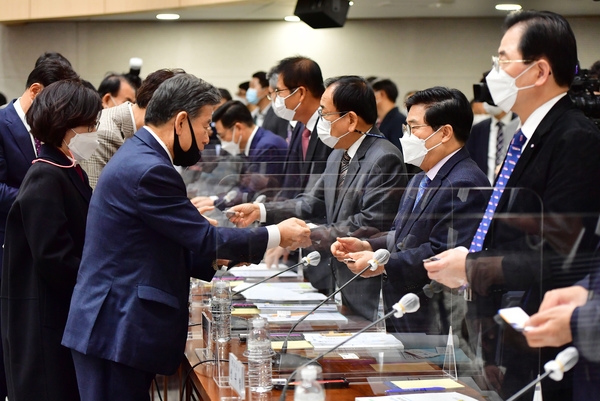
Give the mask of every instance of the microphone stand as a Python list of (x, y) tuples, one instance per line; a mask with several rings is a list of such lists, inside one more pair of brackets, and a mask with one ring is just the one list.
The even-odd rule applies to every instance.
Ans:
[[(299, 370), (304, 367), (316, 362), (325, 355), (329, 353), (334, 351), (349, 341), (355, 338), (369, 329), (395, 314), (398, 311), (393, 310), (388, 313), (366, 326), (354, 334), (338, 344), (326, 351), (320, 354), (316, 357), (303, 364), (297, 368), (291, 373), (282, 390), (280, 401), (285, 401), (286, 392), (292, 379)], [(367, 266), (368, 269), (370, 266)]]
[(310, 311), (301, 317), (291, 328), (285, 338), (279, 355), (279, 359), (275, 361), (275, 365), (281, 367), (283, 364), (283, 355), (286, 355), (287, 351), (287, 345), (289, 337), (296, 327), (309, 316), (333, 297), (340, 292), (349, 284), (372, 267), (369, 263), (363, 270), (362, 270), (349, 280), (337, 290), (331, 294), (316, 306)]
[(531, 382), (526, 386), (507, 400), (508, 401), (513, 401), (520, 397), (522, 395), (528, 390), (542, 380), (548, 376), (552, 371), (547, 371), (542, 375), (537, 378)]

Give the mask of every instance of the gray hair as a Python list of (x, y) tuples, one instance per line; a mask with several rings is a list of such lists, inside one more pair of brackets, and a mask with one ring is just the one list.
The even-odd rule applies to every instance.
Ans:
[(196, 117), (199, 113), (201, 108), (208, 105), (215, 105), (219, 103), (221, 96), (217, 88), (191, 74), (179, 74), (162, 82), (154, 93), (147, 107), (145, 117), (145, 123), (160, 126), (164, 124), (179, 112), (184, 111), (192, 118)]
[(277, 86), (278, 77), (279, 73), (277, 72), (275, 72), (275, 68), (272, 68), (267, 77), (267, 78), (269, 82), (269, 86), (272, 88), (276, 88)]

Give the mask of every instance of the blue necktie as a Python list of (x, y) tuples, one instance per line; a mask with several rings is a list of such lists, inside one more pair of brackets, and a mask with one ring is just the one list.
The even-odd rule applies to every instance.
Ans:
[(425, 191), (425, 190), (431, 181), (427, 175), (425, 175), (420, 182), (417, 194), (414, 205), (413, 206), (413, 212), (423, 195)]
[(522, 152), (522, 147), (526, 140), (525, 136), (520, 129), (515, 134), (509, 146), (503, 166), (497, 178), (495, 186), (487, 207), (470, 247), (469, 252), (478, 252), (482, 250), (484, 241), (496, 209), (503, 192), (516, 164), (520, 157)]

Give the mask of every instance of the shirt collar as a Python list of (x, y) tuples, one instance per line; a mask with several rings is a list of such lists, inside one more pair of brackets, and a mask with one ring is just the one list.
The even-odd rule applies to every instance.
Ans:
[(172, 164), (173, 164), (173, 159), (170, 152), (165, 144), (156, 133), (154, 133), (152, 129), (146, 125), (145, 124), (143, 128), (147, 130), (157, 141), (163, 148), (167, 154)]
[(244, 152), (245, 156), (247, 156), (248, 157), (250, 152), (251, 144), (257, 132), (258, 128), (258, 127), (256, 124), (246, 144)]
[(308, 128), (311, 133), (313, 132), (316, 125), (317, 121), (319, 117), (318, 113), (318, 109), (317, 109), (310, 118), (305, 126), (307, 128)]
[(526, 121), (522, 123), (521, 130), (525, 137), (529, 140), (543, 119), (554, 105), (563, 97), (568, 93), (564, 92), (551, 99), (536, 109), (529, 117)]
[(459, 150), (463, 148), (461, 147), (445, 157), (441, 160), (429, 170), (426, 174), (428, 178), (432, 181), (435, 178), (439, 171), (448, 160), (459, 151)]
[(361, 136), (350, 146), (346, 152), (347, 152), (351, 160), (355, 155), (362, 142), (363, 142), (367, 135), (361, 134)]
[(27, 122), (26, 119), (26, 115), (24, 111), (21, 106), (20, 101), (20, 96), (13, 104), (14, 107), (17, 114), (21, 120), (28, 131), (30, 132), (30, 127)]

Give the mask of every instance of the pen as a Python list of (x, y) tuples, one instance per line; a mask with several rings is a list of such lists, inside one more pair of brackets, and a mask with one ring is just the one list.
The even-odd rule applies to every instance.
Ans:
[(422, 388), (408, 388), (404, 389), (400, 388), (389, 389), (384, 392), (387, 394), (391, 394), (404, 393), (415, 392), (424, 391), (428, 392), (439, 391), (444, 391), (447, 389), (444, 387), (426, 387)]
[(423, 260), (424, 263), (436, 261), (438, 261), (441, 259), (439, 258), (434, 256)]

